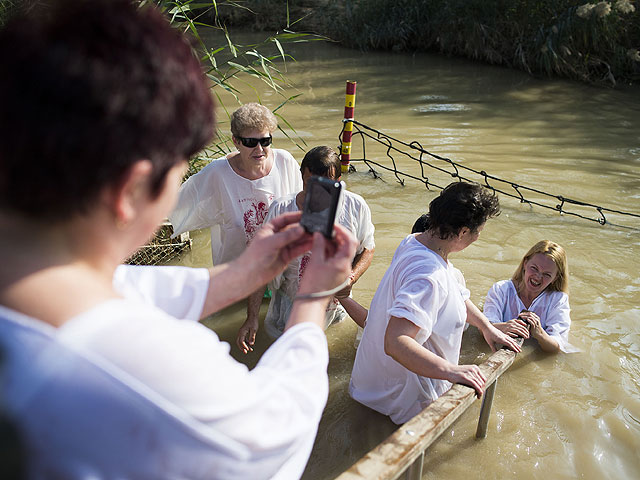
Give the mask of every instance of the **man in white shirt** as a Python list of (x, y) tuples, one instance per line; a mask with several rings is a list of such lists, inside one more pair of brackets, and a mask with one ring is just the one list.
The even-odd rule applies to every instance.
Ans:
[[(370, 209), (362, 197), (343, 188), (343, 193), (336, 217), (336, 222), (346, 228), (355, 236), (358, 244), (348, 285), (332, 299), (327, 309), (325, 328), (344, 319), (347, 315), (337, 298), (350, 295), (352, 286), (370, 266), (375, 249), (374, 232)], [(272, 294), (265, 320), (265, 329), (272, 338), (277, 338), (282, 334), (301, 280), (310, 256), (310, 252), (291, 262), (285, 271), (268, 284)], [(268, 220), (284, 213), (301, 211), (307, 189), (307, 181), (313, 174), (340, 181), (341, 166), (338, 154), (329, 146), (320, 146), (312, 149), (305, 155), (300, 168), (304, 189), (296, 194), (291, 194), (276, 200), (271, 206), (266, 219)], [(236, 343), (245, 354), (252, 350), (259, 322), (259, 304), (263, 293), (259, 290), (249, 299), (257, 305), (251, 309), (246, 321), (239, 330)]]

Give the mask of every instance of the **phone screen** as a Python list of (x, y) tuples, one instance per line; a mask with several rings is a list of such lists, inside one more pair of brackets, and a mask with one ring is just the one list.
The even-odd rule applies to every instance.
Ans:
[(303, 214), (301, 221), (302, 226), (309, 232), (319, 231), (329, 238), (332, 236), (334, 222), (341, 189), (341, 183), (324, 177), (311, 177), (308, 181), (307, 191), (305, 195)]

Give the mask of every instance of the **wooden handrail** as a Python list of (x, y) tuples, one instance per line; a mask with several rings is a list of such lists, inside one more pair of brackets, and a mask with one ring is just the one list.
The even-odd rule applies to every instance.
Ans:
[[(334, 480), (395, 480), (409, 468), (411, 478), (420, 478), (422, 470), (422, 460), (426, 449), (471, 406), (476, 398), (474, 389), (464, 385), (457, 384), (413, 418), (398, 428), (390, 437), (366, 454), (357, 462)], [(485, 395), (491, 387), (491, 398), (497, 378), (511, 366), (515, 359), (517, 353), (504, 348), (495, 352), (483, 363), (479, 367), (486, 379)], [(484, 423), (484, 432), (486, 435), (486, 422), (492, 402), (488, 401), (483, 404), (480, 418)], [(479, 424), (477, 436), (481, 436), (482, 430)], [(524, 342), (520, 338), (518, 343)]]

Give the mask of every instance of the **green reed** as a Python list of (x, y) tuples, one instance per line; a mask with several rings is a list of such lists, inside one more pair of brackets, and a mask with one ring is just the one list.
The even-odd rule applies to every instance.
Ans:
[(615, 85), (621, 82), (640, 82), (640, 6), (628, 0), (617, 0), (597, 2), (557, 0), (346, 0), (335, 4), (336, 15), (326, 15), (334, 20), (328, 26), (328, 33), (346, 45), (362, 49), (379, 49), (399, 51), (431, 51), (478, 60), (524, 70), (532, 74), (561, 76), (595, 84)]
[[(291, 21), (287, 2), (280, 2), (285, 5), (277, 16), (280, 20), (280, 27), (277, 32), (256, 43), (241, 44), (233, 40), (228, 24), (233, 24), (236, 16), (257, 16), (256, 12), (241, 2), (211, 0), (207, 2), (190, 0), (155, 0), (154, 3), (164, 11), (174, 25), (190, 35), (195, 41), (197, 51), (206, 70), (206, 74), (212, 83), (212, 90), (217, 99), (217, 111), (219, 119), (222, 114), (228, 118), (235, 108), (227, 106), (220, 95), (222, 90), (232, 95), (240, 105), (241, 99), (247, 101), (246, 95), (242, 95), (242, 89), (248, 89), (258, 102), (262, 103), (261, 95), (248, 79), (258, 79), (281, 96), (282, 102), (272, 110), (279, 119), (279, 130), (302, 150), (306, 144), (282, 113), (283, 107), (300, 95), (287, 95), (285, 92), (290, 85), (283, 71), (288, 61), (295, 60), (284, 50), (287, 43), (319, 40), (320, 36), (297, 33), (290, 29), (298, 20)], [(228, 133), (218, 129), (216, 141), (205, 150), (199, 157), (192, 159), (188, 174), (196, 173), (213, 158), (226, 154), (234, 148)], [(282, 128), (282, 123), (294, 134), (295, 138)], [(142, 0), (141, 5), (149, 2)]]

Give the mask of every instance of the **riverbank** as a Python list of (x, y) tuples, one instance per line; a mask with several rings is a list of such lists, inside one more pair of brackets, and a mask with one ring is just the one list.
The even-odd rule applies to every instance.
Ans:
[(219, 17), (225, 25), (260, 30), (280, 31), (286, 28), (297, 31), (311, 32), (328, 37), (348, 47), (363, 50), (385, 50), (395, 52), (433, 52), (521, 70), (534, 76), (568, 78), (586, 83), (605, 86), (640, 83), (640, 9), (629, 0), (619, 0), (595, 2), (563, 0), (523, 0), (516, 2), (487, 2), (480, 0), (434, 0), (430, 2), (416, 2), (412, 0), (290, 0), (286, 2), (274, 0), (248, 0), (240, 3), (244, 8), (219, 6)]

